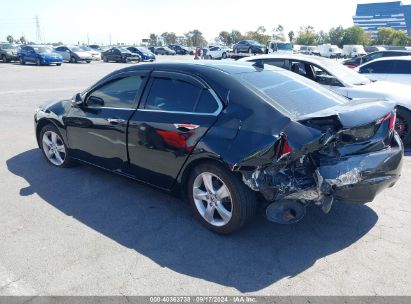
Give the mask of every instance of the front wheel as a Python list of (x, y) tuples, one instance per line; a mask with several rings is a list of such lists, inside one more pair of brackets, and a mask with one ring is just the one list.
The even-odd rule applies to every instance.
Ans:
[(73, 55), (70, 60), (70, 63), (77, 63), (77, 60)]
[(257, 204), (254, 192), (245, 185), (238, 176), (226, 169), (213, 163), (204, 163), (196, 167), (191, 174), (188, 183), (188, 198), (196, 216), (202, 224), (212, 231), (222, 234), (229, 234), (234, 232), (241, 228), (245, 223), (253, 217), (256, 212)]
[(40, 59), (38, 58), (36, 58), (35, 63), (38, 67), (39, 66), (41, 65)]
[(61, 135), (57, 128), (53, 124), (48, 124), (42, 128), (39, 138), (39, 142), (42, 149), (43, 154), (51, 165), (58, 167), (71, 167), (72, 163), (67, 147), (63, 140)]
[(25, 61), (21, 56), (19, 59), (21, 65), (25, 65)]
[(223, 53), (222, 56), (223, 59), (226, 59), (227, 58), (227, 54), (225, 53)]
[(5, 55), (2, 55), (2, 58), (1, 56), (3, 63), (7, 63), (8, 61)]

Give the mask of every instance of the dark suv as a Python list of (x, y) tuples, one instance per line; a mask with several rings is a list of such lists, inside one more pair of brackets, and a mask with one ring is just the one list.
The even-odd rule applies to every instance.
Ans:
[(265, 52), (265, 47), (256, 41), (252, 40), (242, 40), (233, 46), (233, 52), (236, 53), (241, 53), (260, 54), (264, 54)]
[(0, 43), (0, 58), (4, 63), (12, 61), (17, 61), (19, 60), (17, 47), (16, 47), (9, 43)]
[(347, 60), (342, 63), (350, 68), (354, 68), (372, 60), (383, 57), (407, 56), (411, 56), (411, 51), (406, 51), (388, 50), (386, 51), (381, 51), (373, 52), (369, 54), (363, 56), (350, 59)]

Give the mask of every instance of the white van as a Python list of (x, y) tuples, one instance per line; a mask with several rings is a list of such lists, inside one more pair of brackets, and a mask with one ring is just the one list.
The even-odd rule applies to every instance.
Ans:
[(353, 58), (365, 55), (367, 54), (363, 46), (361, 45), (344, 45), (343, 48), (342, 52), (342, 56), (345, 58)]
[(267, 53), (288, 53), (293, 54), (293, 44), (288, 42), (276, 41), (270, 41), (267, 45)]
[(342, 51), (338, 46), (329, 44), (324, 44), (317, 46), (317, 51), (320, 56), (330, 58), (340, 58), (342, 55)]

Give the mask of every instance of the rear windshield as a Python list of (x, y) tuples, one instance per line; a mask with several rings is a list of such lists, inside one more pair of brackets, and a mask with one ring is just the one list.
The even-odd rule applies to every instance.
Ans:
[(348, 100), (338, 95), (333, 93), (312, 81), (294, 73), (283, 71), (277, 71), (266, 70), (259, 72), (252, 72), (236, 74), (236, 76), (257, 92), (263, 94), (266, 100), (278, 110), (295, 119), (303, 115), (310, 114), (328, 108), (348, 102)]

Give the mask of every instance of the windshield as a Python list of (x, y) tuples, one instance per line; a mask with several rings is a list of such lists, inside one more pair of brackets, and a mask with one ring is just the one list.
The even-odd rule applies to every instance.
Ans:
[(80, 52), (83, 50), (81, 48), (74, 46), (76, 47), (70, 47), (70, 50), (73, 52)]
[(48, 47), (36, 46), (33, 47), (33, 48), (36, 52), (41, 53), (52, 53), (53, 51), (54, 50)]
[(13, 49), (14, 47), (10, 44), (0, 44), (0, 48), (3, 49)]
[(323, 62), (322, 66), (331, 74), (336, 77), (339, 81), (345, 83), (349, 85), (365, 85), (371, 83), (371, 82), (367, 77), (363, 76), (351, 69), (335, 61), (329, 60)]
[(140, 48), (136, 48), (141, 52), (146, 53), (150, 53), (151, 51), (146, 48), (144, 48), (138, 47)]
[(120, 52), (125, 53), (132, 53), (127, 49), (122, 47), (117, 49), (121, 50), (120, 51)]
[(242, 80), (252, 88), (265, 96), (267, 101), (278, 110), (295, 119), (301, 116), (319, 111), (348, 102), (348, 100), (299, 75), (295, 75), (286, 71), (274, 71), (267, 69), (261, 72), (252, 72), (236, 74), (235, 76)]
[(278, 50), (293, 50), (293, 45), (290, 43), (279, 43), (277, 44)]
[(93, 51), (93, 49), (89, 47), (85, 46), (82, 46), (81, 49), (85, 51)]

